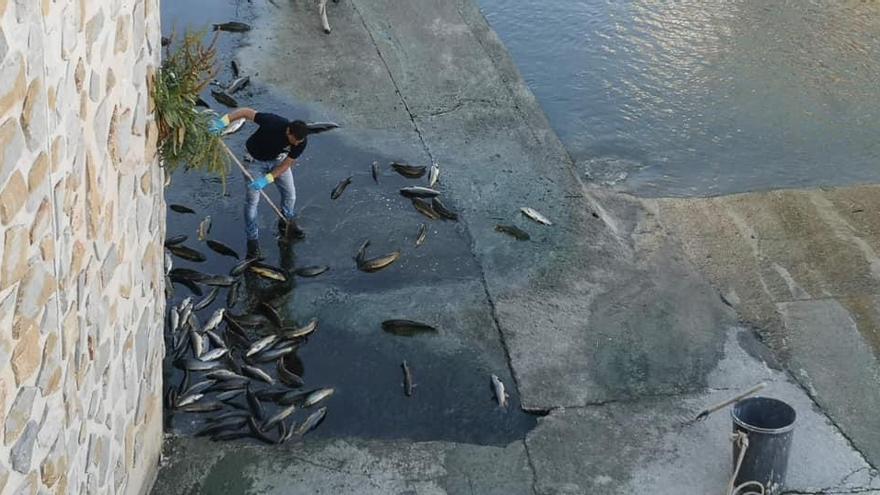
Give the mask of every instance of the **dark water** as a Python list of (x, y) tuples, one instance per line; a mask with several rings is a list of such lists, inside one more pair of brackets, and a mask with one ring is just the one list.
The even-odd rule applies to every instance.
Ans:
[(577, 0), (479, 0), (482, 10), (500, 36), (552, 124), (584, 174), (595, 181), (644, 195), (711, 195), (772, 188), (847, 184), (880, 181), (880, 84), (880, 3), (872, 1), (819, 1), (813, 0), (708, 2), (691, 0), (681, 2)]
[[(504, 444), (522, 437), (535, 423), (535, 418), (520, 411), (509, 370), (490, 366), (502, 351), (497, 340), (463, 347), (453, 352), (440, 344), (443, 336), (398, 337), (381, 332), (376, 304), (333, 304), (334, 297), (380, 298), (390, 291), (405, 291), (415, 284), (421, 287), (471, 281), (479, 271), (469, 250), (469, 242), (458, 223), (430, 222), (428, 243), (416, 250), (412, 245), (418, 227), (424, 220), (396, 190), (414, 183), (384, 170), (380, 185), (373, 184), (369, 166), (375, 159), (384, 165), (397, 157), (385, 156), (344, 144), (345, 128), (312, 137), (296, 168), (297, 210), (307, 237), (291, 247), (277, 241), (274, 215), (264, 202), (260, 208), (261, 246), (267, 263), (291, 269), (311, 265), (330, 265), (330, 271), (314, 279), (296, 278), (292, 285), (272, 285), (258, 279), (248, 279), (246, 299), (230, 310), (237, 314), (254, 312), (257, 301), (266, 301), (276, 307), (290, 326), (318, 316), (321, 327), (287, 362), (305, 379), (306, 388), (334, 387), (337, 391), (325, 404), (329, 415), (311, 437), (407, 438), (414, 440), (448, 440), (486, 444)], [(224, 192), (220, 180), (197, 173), (176, 173), (166, 191), (166, 202), (188, 205), (197, 211), (196, 216), (168, 212), (168, 235), (189, 234), (187, 245), (201, 250), (209, 259), (201, 264), (174, 258), (174, 265), (224, 275), (236, 261), (211, 252), (203, 242), (196, 241), (196, 229), (206, 214), (212, 217), (211, 239), (222, 241), (243, 255), (245, 250), (243, 203), (245, 182), (234, 168)], [(163, 2), (163, 30), (199, 29), (210, 23), (231, 20), (255, 22), (247, 2), (191, 1), (177, 3)], [(312, 121), (335, 120), (326, 110), (290, 100), (259, 83), (259, 74), (252, 74), (252, 86), (235, 95), (241, 105)], [(352, 257), (363, 239), (371, 239), (371, 257), (399, 248), (404, 255), (393, 267), (371, 275), (356, 270)], [(221, 38), (217, 79), (224, 83), (232, 79), (229, 61), (246, 36), (224, 34)], [(498, 373), (512, 391), (511, 406), (505, 413), (493, 405), (488, 374)], [(189, 434), (202, 426), (204, 414), (172, 414), (165, 426), (174, 433)], [(403, 395), (401, 360), (410, 362), (417, 386), (411, 399)], [(249, 123), (243, 130), (225, 140), (240, 157), (247, 136), (257, 128)], [(329, 194), (338, 181), (350, 175), (354, 180), (339, 200), (332, 201)], [(203, 324), (214, 310), (225, 305), (226, 288), (214, 303), (197, 314)], [(183, 377), (166, 359), (166, 384), (176, 386)], [(175, 304), (191, 293), (175, 284)], [(220, 112), (226, 111), (206, 93), (203, 97)], [(273, 185), (266, 190), (275, 201), (279, 197)], [(271, 328), (255, 330), (253, 339), (266, 334)], [(301, 422), (308, 413), (300, 410), (294, 417)], [(491, 360), (482, 355), (488, 349), (496, 353)], [(262, 367), (271, 372), (274, 362)]]

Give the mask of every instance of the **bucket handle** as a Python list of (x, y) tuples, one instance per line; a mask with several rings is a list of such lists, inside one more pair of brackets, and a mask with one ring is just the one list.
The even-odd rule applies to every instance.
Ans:
[[(731, 440), (740, 447), (739, 454), (734, 471), (728, 485), (727, 495), (765, 495), (765, 488), (760, 482), (754, 481), (748, 481), (734, 487), (734, 484), (742, 465), (747, 450), (749, 446), (748, 434), (742, 431), (738, 431), (731, 436)], [(752, 491), (741, 491), (751, 487)], [(753, 491), (755, 487), (759, 491)]]

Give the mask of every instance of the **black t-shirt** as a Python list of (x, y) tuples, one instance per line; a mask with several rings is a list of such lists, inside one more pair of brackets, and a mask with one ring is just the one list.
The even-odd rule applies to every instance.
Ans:
[(271, 113), (257, 112), (253, 121), (261, 127), (247, 139), (246, 147), (251, 156), (260, 161), (274, 161), (278, 155), (287, 150), (288, 157), (295, 159), (301, 155), (307, 144), (306, 138), (298, 146), (291, 147), (286, 134), (286, 129), (289, 123), (287, 119)]

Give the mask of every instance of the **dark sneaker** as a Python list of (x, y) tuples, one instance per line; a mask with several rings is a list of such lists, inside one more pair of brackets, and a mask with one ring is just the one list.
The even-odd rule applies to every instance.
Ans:
[(247, 246), (246, 259), (253, 259), (261, 257), (261, 253), (258, 240), (247, 240)]
[(287, 222), (279, 219), (278, 224), (278, 229), (280, 238), (293, 239), (301, 239), (305, 237), (304, 232), (300, 229), (296, 223), (296, 221), (292, 219)]

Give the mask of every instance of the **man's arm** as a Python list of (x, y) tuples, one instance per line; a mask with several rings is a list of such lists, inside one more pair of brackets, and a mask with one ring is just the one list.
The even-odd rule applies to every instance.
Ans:
[(276, 168), (271, 171), (272, 177), (277, 178), (278, 177), (289, 169), (293, 168), (296, 163), (295, 159), (288, 156), (288, 157), (283, 160)]
[(245, 107), (234, 110), (227, 115), (230, 122), (233, 122), (239, 119), (244, 118), (250, 121), (254, 121), (257, 112), (254, 109)]

